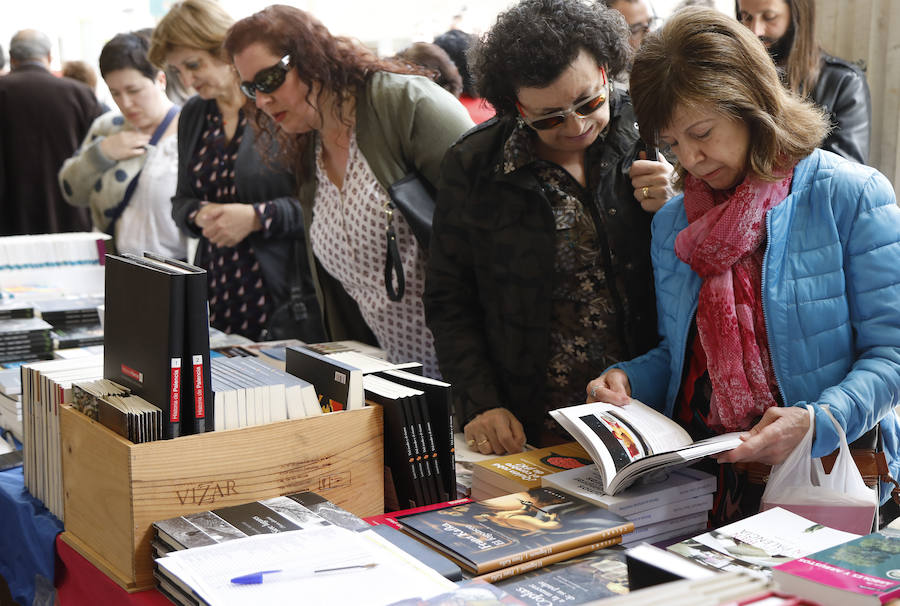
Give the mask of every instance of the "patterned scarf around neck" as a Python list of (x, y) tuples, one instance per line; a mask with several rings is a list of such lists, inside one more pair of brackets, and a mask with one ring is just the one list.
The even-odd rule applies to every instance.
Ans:
[(770, 359), (761, 299), (761, 273), (766, 212), (783, 201), (789, 193), (792, 175), (792, 170), (774, 184), (749, 176), (732, 191), (713, 190), (701, 180), (690, 175), (685, 176), (684, 204), (689, 224), (676, 238), (675, 251), (678, 257), (687, 264), (703, 279), (696, 318), (698, 334), (707, 357), (712, 391), (709, 419), (710, 426), (728, 431), (744, 430), (769, 407), (777, 405), (774, 395), (778, 390)]

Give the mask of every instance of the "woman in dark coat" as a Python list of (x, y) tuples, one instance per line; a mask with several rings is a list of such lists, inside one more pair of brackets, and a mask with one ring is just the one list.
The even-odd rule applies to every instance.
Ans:
[(656, 320), (649, 249), (651, 215), (671, 194), (669, 162), (645, 160), (629, 98), (609, 85), (629, 60), (628, 30), (620, 14), (597, 3), (585, 4), (576, 0), (525, 0), (499, 16), (498, 21), (475, 49), (473, 68), (481, 95), (498, 110), (498, 116), (468, 132), (445, 156), (434, 223), (424, 300), (428, 324), (433, 333), (442, 375), (453, 384), (459, 413), (469, 446), (485, 454), (521, 451), (525, 439), (536, 446), (559, 438), (545, 433), (548, 409), (585, 401), (585, 386), (598, 369), (656, 345)]

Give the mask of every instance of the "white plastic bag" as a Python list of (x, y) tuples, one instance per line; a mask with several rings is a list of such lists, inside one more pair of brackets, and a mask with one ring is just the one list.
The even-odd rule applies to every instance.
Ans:
[(811, 452), (815, 420), (813, 406), (807, 405), (810, 418), (810, 427), (805, 436), (783, 463), (773, 466), (762, 499), (761, 511), (774, 507), (782, 507), (806, 518), (830, 527), (862, 535), (871, 533), (875, 512), (878, 505), (876, 491), (866, 486), (851, 455), (844, 431), (825, 406), (824, 410), (834, 424), (840, 439), (840, 449), (831, 473), (825, 473), (820, 459), (811, 459)]

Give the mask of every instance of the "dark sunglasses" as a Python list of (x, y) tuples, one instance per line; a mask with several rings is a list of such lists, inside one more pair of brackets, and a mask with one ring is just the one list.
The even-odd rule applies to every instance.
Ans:
[(250, 99), (255, 100), (257, 91), (266, 94), (270, 94), (276, 91), (284, 82), (287, 74), (290, 70), (290, 55), (285, 55), (277, 64), (261, 70), (255, 75), (252, 82), (245, 81), (240, 84), (241, 91)]

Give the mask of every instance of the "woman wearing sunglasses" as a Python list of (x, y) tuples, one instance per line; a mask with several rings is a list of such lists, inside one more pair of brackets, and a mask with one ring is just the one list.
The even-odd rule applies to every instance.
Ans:
[[(464, 107), (449, 93), (426, 78), (406, 74), (418, 68), (379, 60), (355, 41), (332, 36), (312, 15), (296, 8), (276, 4), (233, 25), (225, 45), (242, 80), (242, 91), (255, 102), (257, 123), (263, 133), (282, 142), (283, 156), (295, 165), (301, 178), (301, 198), (315, 276), (329, 338), (377, 342), (395, 362), (420, 361), (427, 375), (438, 376), (431, 335), (425, 325), (421, 295), (424, 289), (425, 256), (400, 211), (389, 213), (389, 186), (413, 170), (432, 185), (437, 183), (440, 162), (448, 146), (473, 125)], [(385, 234), (390, 220), (396, 233), (396, 254), (405, 275), (405, 293), (396, 301), (387, 294), (385, 275), (389, 249)]]
[(669, 179), (673, 169), (667, 162), (639, 159), (638, 132), (629, 99), (609, 86), (630, 58), (629, 33), (621, 14), (600, 4), (573, 0), (526, 0), (504, 12), (474, 50), (472, 65), (480, 93), (498, 111), (498, 117), (469, 132), (446, 155), (436, 209), (424, 301), (444, 378), (452, 382), (469, 447), (484, 454), (520, 451), (526, 439), (535, 446), (560, 441), (552, 426), (546, 426), (546, 410), (585, 401), (585, 385), (607, 364), (644, 352), (656, 344), (656, 318), (649, 250), (651, 213), (672, 194)]
[(154, 30), (149, 53), (151, 61), (177, 75), (184, 86), (197, 92), (182, 108), (178, 132), (178, 179), (172, 213), (177, 225), (189, 235), (200, 239), (194, 263), (208, 271), (210, 324), (227, 333), (237, 333), (258, 341), (293, 337), (312, 341), (321, 340), (321, 322), (305, 257), (302, 215), (295, 196), (296, 181), (287, 171), (277, 171), (265, 164), (254, 146), (254, 135), (242, 108), (245, 100), (232, 66), (222, 46), (227, 31), (234, 20), (213, 0), (187, 0), (174, 4)]

